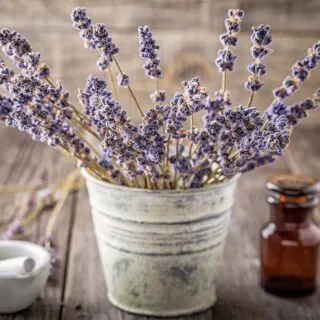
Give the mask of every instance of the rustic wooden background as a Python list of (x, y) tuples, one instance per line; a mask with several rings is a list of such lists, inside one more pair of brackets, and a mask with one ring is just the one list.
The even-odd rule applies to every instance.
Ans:
[[(77, 87), (83, 87), (88, 73), (98, 73), (95, 63), (96, 53), (84, 49), (76, 32), (71, 26), (68, 15), (75, 6), (87, 6), (93, 19), (110, 25), (114, 39), (121, 49), (119, 58), (124, 69), (131, 77), (135, 88), (146, 109), (149, 105), (148, 94), (153, 88), (153, 84), (143, 77), (142, 63), (137, 53), (136, 26), (142, 24), (150, 24), (161, 47), (161, 53), (165, 74), (161, 84), (172, 92), (178, 90), (180, 81), (198, 73), (204, 83), (214, 90), (220, 86), (220, 76), (212, 64), (220, 45), (216, 37), (224, 30), (223, 22), (228, 8), (243, 8), (246, 14), (240, 38), (237, 69), (230, 80), (234, 102), (239, 103), (246, 102), (248, 94), (242, 88), (247, 75), (246, 66), (250, 60), (249, 49), (249, 37), (251, 25), (266, 23), (272, 24), (274, 54), (267, 58), (269, 72), (257, 104), (263, 110), (272, 99), (271, 89), (278, 86), (295, 60), (303, 57), (306, 51), (320, 36), (320, 0), (314, 0), (108, 0), (73, 1), (63, 0), (0, 0), (0, 26), (15, 28), (29, 38), (35, 49), (41, 51), (44, 59), (52, 68), (54, 77), (60, 79), (76, 100)], [(306, 299), (292, 300), (280, 299), (266, 294), (258, 287), (259, 257), (259, 245), (258, 230), (268, 217), (268, 208), (264, 201), (264, 182), (270, 174), (297, 172), (308, 174), (320, 179), (319, 157), (320, 111), (314, 113), (293, 135), (293, 141), (286, 156), (277, 163), (258, 170), (241, 178), (224, 255), (224, 265), (217, 281), (219, 301), (213, 309), (202, 314), (186, 318), (190, 320), (224, 319), (229, 320), (284, 320), (298, 319), (315, 320), (320, 318), (320, 293)], [(48, 285), (41, 300), (25, 311), (14, 315), (0, 317), (1, 320), (18, 320), (26, 319), (39, 320), (72, 319), (90, 320), (139, 320), (152, 319), (130, 315), (113, 308), (106, 300), (106, 293), (90, 218), (86, 190), (81, 190), (73, 194), (66, 203), (56, 234), (59, 263), (57, 283)], [(56, 152), (9, 128), (0, 128), (0, 184), (26, 184), (35, 177), (50, 172), (51, 182), (63, 177), (74, 167), (71, 163)], [(0, 196), (0, 227), (14, 215), (10, 198)], [(293, 100), (309, 96), (320, 84), (320, 69), (303, 87)], [(31, 240), (37, 241), (47, 223), (48, 215), (44, 215), (27, 229), (27, 234)], [(121, 100), (131, 115), (136, 119), (132, 103), (124, 90)]]

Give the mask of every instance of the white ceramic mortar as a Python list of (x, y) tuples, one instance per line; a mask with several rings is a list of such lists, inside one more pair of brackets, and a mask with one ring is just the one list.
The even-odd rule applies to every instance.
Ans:
[(238, 176), (225, 183), (200, 189), (180, 190), (146, 190), (114, 185), (100, 181), (83, 170), (82, 172), (86, 180), (92, 210), (92, 214), (104, 275), (107, 284), (109, 301), (121, 309), (138, 314), (158, 316), (173, 316), (189, 314), (207, 309), (215, 303), (216, 297), (215, 277), (227, 233), (230, 213), (233, 202), (235, 186)]
[(47, 251), (42, 247), (33, 243), (22, 241), (8, 241), (4, 240), (0, 242), (0, 260), (1, 260), (24, 256), (30, 256), (35, 262), (35, 268), (30, 273), (22, 274), (17, 274), (11, 273), (9, 269), (7, 273), (0, 273), (0, 313), (13, 313), (27, 308), (39, 297), (45, 285), (48, 278), (50, 265), (50, 257)]

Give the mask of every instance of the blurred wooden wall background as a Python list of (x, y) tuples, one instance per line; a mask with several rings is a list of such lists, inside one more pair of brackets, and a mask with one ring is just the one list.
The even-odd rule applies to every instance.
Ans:
[[(83, 48), (83, 44), (76, 31), (72, 29), (69, 14), (75, 6), (87, 6), (89, 15), (97, 22), (103, 22), (109, 25), (114, 40), (121, 49), (119, 59), (126, 73), (130, 75), (133, 86), (146, 109), (151, 106), (148, 95), (154, 88), (154, 83), (144, 77), (142, 62), (138, 54), (138, 43), (136, 29), (138, 25), (147, 24), (153, 28), (154, 35), (161, 47), (160, 55), (165, 74), (160, 86), (167, 88), (171, 94), (179, 89), (181, 80), (188, 79), (194, 75), (199, 75), (204, 85), (208, 86), (211, 92), (220, 87), (220, 76), (213, 64), (217, 51), (221, 47), (217, 36), (224, 31), (224, 21), (228, 8), (240, 8), (245, 10), (245, 18), (242, 27), (239, 46), (235, 51), (238, 57), (236, 70), (229, 78), (229, 86), (232, 90), (233, 101), (238, 104), (247, 102), (248, 94), (242, 87), (247, 75), (247, 65), (251, 58), (249, 51), (251, 26), (266, 22), (272, 26), (274, 53), (267, 58), (268, 73), (265, 79), (265, 85), (255, 103), (261, 109), (265, 108), (272, 99), (272, 89), (280, 84), (294, 62), (304, 56), (307, 48), (320, 38), (320, 0), (102, 0), (0, 0), (0, 25), (16, 29), (30, 40), (34, 49), (42, 53), (43, 60), (51, 66), (54, 78), (61, 79), (65, 88), (71, 92), (73, 99), (76, 99), (77, 88), (82, 88), (89, 73), (99, 74), (96, 64), (97, 53)], [(308, 96), (320, 85), (320, 71), (318, 69), (295, 96), (293, 102)], [(135, 118), (134, 106), (125, 89), (122, 89), (122, 101), (131, 116)], [(320, 112), (316, 112), (304, 124), (320, 121)]]

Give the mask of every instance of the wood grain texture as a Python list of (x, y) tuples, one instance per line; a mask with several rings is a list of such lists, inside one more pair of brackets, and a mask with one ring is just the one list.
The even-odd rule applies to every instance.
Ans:
[[(0, 133), (1, 149), (6, 151), (0, 153), (0, 184), (19, 185), (29, 185), (36, 177), (47, 176), (49, 184), (66, 176), (66, 174), (72, 170), (73, 164), (67, 159), (55, 151), (48, 148), (43, 144), (34, 142), (29, 138), (20, 133), (15, 130), (1, 128)], [(67, 250), (67, 238), (69, 233), (73, 199), (71, 197), (65, 206), (58, 221), (59, 227), (55, 232), (55, 240), (57, 245), (59, 266), (56, 276), (55, 281), (48, 284), (46, 289), (38, 301), (29, 309), (14, 315), (7, 317), (0, 317), (0, 319), (13, 319), (17, 320), (28, 319), (34, 319), (35, 315), (39, 319), (45, 319), (47, 320), (58, 319), (61, 306), (61, 300), (64, 284), (64, 273)], [(41, 215), (41, 217), (27, 227), (25, 233), (25, 238), (31, 241), (38, 242), (44, 231), (48, 220), (50, 211), (48, 210)], [(7, 223), (13, 219), (16, 210), (13, 209), (12, 197), (7, 195), (1, 195), (0, 200), (1, 220), (8, 217)], [(0, 234), (4, 229), (4, 224), (0, 230)], [(19, 202), (19, 195), (16, 200)]]

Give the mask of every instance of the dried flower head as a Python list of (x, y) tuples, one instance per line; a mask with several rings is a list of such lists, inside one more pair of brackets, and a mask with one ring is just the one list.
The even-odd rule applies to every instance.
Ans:
[(224, 45), (223, 49), (218, 51), (218, 56), (215, 61), (215, 63), (219, 71), (220, 72), (233, 71), (234, 67), (234, 63), (236, 59), (236, 57), (230, 47), (236, 47), (238, 43), (238, 38), (237, 36), (240, 31), (240, 25), (242, 21), (244, 14), (242, 10), (237, 9), (233, 9), (228, 11), (228, 17), (225, 21), (225, 27), (226, 25), (227, 32), (219, 36), (220, 42)]
[(84, 40), (85, 47), (99, 51), (101, 56), (97, 62), (98, 67), (102, 70), (107, 69), (113, 60), (115, 55), (120, 51), (113, 42), (107, 26), (101, 23), (92, 24), (92, 19), (88, 17), (85, 8), (78, 7), (73, 10), (71, 14), (71, 19), (73, 22), (73, 27), (79, 31), (80, 35)]
[(145, 74), (152, 79), (157, 79), (162, 76), (162, 72), (160, 68), (160, 60), (158, 56), (159, 45), (157, 45), (153, 37), (151, 30), (149, 26), (140, 26), (138, 29), (139, 41), (140, 47), (139, 49), (141, 57), (147, 59), (146, 63), (144, 64)]
[(251, 75), (250, 75), (245, 83), (245, 87), (248, 91), (252, 92), (256, 92), (263, 86), (263, 82), (260, 81), (260, 77), (266, 74), (266, 66), (261, 62), (268, 54), (272, 52), (269, 46), (272, 40), (270, 33), (270, 25), (259, 25), (261, 26), (251, 28), (253, 31), (251, 36), (251, 40), (253, 44), (251, 48), (251, 53), (255, 61), (248, 66), (248, 70)]

